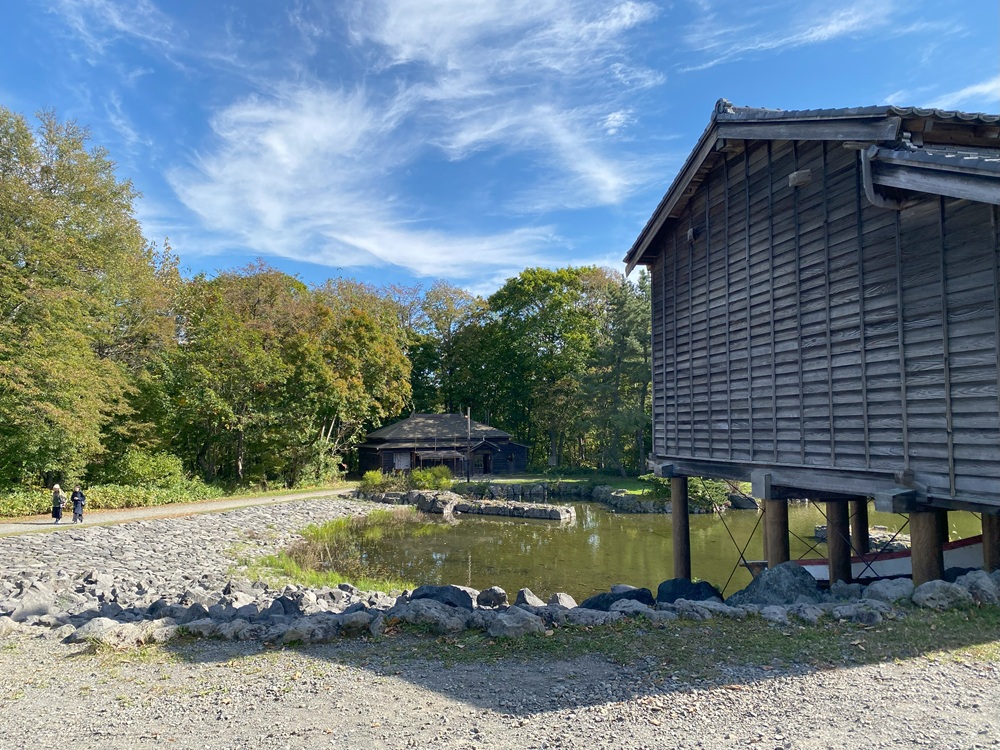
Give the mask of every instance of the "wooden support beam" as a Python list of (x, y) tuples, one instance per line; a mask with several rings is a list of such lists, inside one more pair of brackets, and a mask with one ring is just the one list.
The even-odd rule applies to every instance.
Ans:
[(774, 500), (764, 499), (765, 513), (764, 521), (766, 539), (768, 568), (772, 568), (790, 560), (788, 513), (787, 501), (782, 500)]
[(673, 556), (673, 577), (691, 579), (691, 552), (689, 518), (688, 477), (671, 477), (672, 528)]
[(860, 498), (850, 502), (850, 530), (851, 546), (856, 554), (867, 554), (870, 550), (868, 503), (868, 498)]
[(829, 501), (826, 504), (829, 577), (831, 583), (842, 581), (846, 583), (852, 583), (851, 556), (851, 541), (849, 517), (849, 506), (847, 502)]
[(912, 576), (914, 585), (918, 586), (929, 581), (943, 578), (944, 571), (941, 538), (942, 512), (937, 510), (927, 510), (923, 511), (914, 511), (909, 514), (909, 522), (911, 542)]
[(984, 562), (984, 570), (992, 572), (1000, 569), (1000, 515), (983, 513), (981, 517), (982, 524)]

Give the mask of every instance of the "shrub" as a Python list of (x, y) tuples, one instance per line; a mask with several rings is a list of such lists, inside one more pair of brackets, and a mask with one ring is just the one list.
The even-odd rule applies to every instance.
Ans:
[(185, 485), (187, 481), (181, 459), (167, 452), (154, 453), (140, 449), (130, 448), (121, 457), (106, 468), (101, 479), (108, 484), (165, 488)]
[(410, 483), (413, 489), (418, 489), (437, 490), (442, 491), (451, 490), (453, 485), (453, 479), (451, 470), (447, 466), (441, 465), (425, 469), (416, 469), (412, 470), (409, 476)]
[[(711, 511), (716, 508), (729, 507), (728, 495), (735, 490), (732, 482), (725, 480), (706, 479), (698, 477), (690, 477), (688, 483), (689, 504), (692, 508)], [(659, 477), (653, 474), (646, 474), (638, 478), (651, 484), (648, 493), (655, 498), (669, 500), (671, 495), (670, 487), (671, 483), (669, 478)]]

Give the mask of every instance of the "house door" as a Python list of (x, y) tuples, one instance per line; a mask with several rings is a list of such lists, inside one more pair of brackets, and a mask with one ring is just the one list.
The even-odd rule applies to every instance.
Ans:
[(483, 474), (492, 474), (492, 453), (483, 453)]

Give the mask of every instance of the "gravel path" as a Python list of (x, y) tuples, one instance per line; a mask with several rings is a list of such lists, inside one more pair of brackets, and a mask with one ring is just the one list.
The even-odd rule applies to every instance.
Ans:
[[(451, 666), (415, 658), (388, 658), (382, 643), (353, 639), (289, 650), (268, 649), (255, 642), (181, 641), (138, 652), (93, 653), (85, 647), (19, 633), (0, 641), (0, 747), (7, 748), (239, 748), (844, 748), (873, 747), (1000, 748), (1000, 665), (927, 658), (830, 671), (741, 669), (725, 674), (722, 683), (682, 682), (646, 663), (616, 665), (595, 656), (527, 664), (510, 657), (498, 663)], [(237, 556), (252, 556), (287, 543), (304, 524), (369, 509), (368, 504), (342, 497), (251, 506), (216, 513), (0, 538), (6, 577), (37, 570), (129, 572), (164, 581), (223, 580)], [(405, 650), (414, 635), (396, 638), (392, 654)]]

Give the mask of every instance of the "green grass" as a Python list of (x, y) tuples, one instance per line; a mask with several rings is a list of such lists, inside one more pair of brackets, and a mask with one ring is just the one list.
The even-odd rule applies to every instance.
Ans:
[(757, 617), (745, 620), (677, 621), (657, 625), (641, 620), (625, 620), (608, 626), (555, 628), (550, 635), (509, 640), (492, 638), (481, 632), (467, 631), (457, 635), (426, 638), (383, 639), (388, 661), (409, 658), (441, 659), (447, 663), (500, 662), (511, 659), (528, 662), (599, 655), (619, 664), (655, 663), (657, 670), (708, 679), (723, 677), (728, 668), (754, 666), (765, 670), (804, 666), (820, 669), (885, 662), (920, 657), (1000, 663), (1000, 606), (937, 613), (913, 608), (904, 610), (901, 616), (873, 627), (836, 622), (778, 628)]
[(412, 507), (399, 507), (388, 510), (375, 510), (367, 515), (338, 519), (319, 525), (312, 525), (300, 531), (302, 539), (286, 551), (246, 563), (246, 573), (254, 578), (272, 583), (297, 583), (315, 587), (331, 587), (347, 582), (365, 590), (392, 591), (415, 587), (414, 583), (391, 576), (373, 562), (372, 549), (391, 540), (446, 533), (451, 529), (447, 524), (429, 523)]

